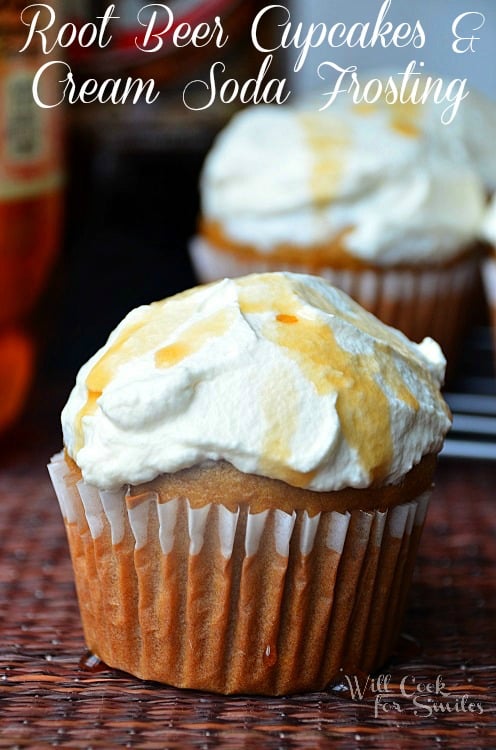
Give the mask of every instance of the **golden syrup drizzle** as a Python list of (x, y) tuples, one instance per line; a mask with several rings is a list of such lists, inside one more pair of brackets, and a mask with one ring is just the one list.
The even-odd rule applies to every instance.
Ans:
[[(141, 319), (126, 326), (91, 369), (86, 378), (87, 400), (76, 416), (75, 431), (75, 452), (77, 453), (84, 443), (82, 423), (84, 418), (95, 413), (98, 399), (114, 377), (121, 365), (155, 350), (166, 339), (173, 336), (175, 332), (183, 326), (194, 313), (196, 306), (195, 302), (188, 303), (188, 299), (196, 290), (192, 289), (160, 302), (153, 303), (146, 308)], [(200, 324), (194, 324), (181, 333), (181, 340), (159, 350), (156, 355), (157, 366), (165, 367), (177, 363), (193, 352), (205, 342), (209, 335), (220, 335), (225, 329), (213, 315), (202, 320)], [(177, 304), (180, 299), (183, 304)], [(228, 317), (224, 311), (223, 316)]]
[[(252, 287), (244, 290), (245, 280), (238, 280), (240, 308), (243, 312), (274, 312), (274, 317), (268, 320), (263, 331), (265, 337), (285, 349), (320, 395), (337, 392), (336, 408), (345, 439), (349, 445), (357, 451), (361, 464), (373, 481), (379, 482), (387, 475), (392, 461), (393, 449), (391, 434), (389, 400), (379, 382), (390, 384), (395, 394), (412, 408), (418, 408), (418, 404), (395, 367), (391, 367), (390, 357), (377, 357), (375, 351), (370, 354), (355, 354), (344, 350), (338, 343), (329, 325), (318, 318), (306, 317), (300, 301), (288, 280), (279, 275), (259, 277), (255, 298)], [(290, 456), (290, 442), (293, 434), (292, 425), (284, 421), (276, 411), (277, 404), (272, 397), (264, 404), (266, 420), (271, 429), (263, 447), (278, 457)], [(312, 304), (311, 296), (323, 311), (349, 319), (354, 324), (383, 340), (388, 335), (373, 318), (361, 317), (359, 321), (339, 310), (316, 290), (308, 290), (307, 299)], [(279, 478), (300, 487), (308, 486), (311, 476), (291, 471)], [(283, 403), (297, 404), (288, 378), (280, 380), (284, 395)], [(297, 318), (297, 323), (290, 325), (283, 323), (286, 318)], [(378, 349), (385, 345), (379, 340)]]
[[(292, 469), (288, 466), (292, 456), (291, 440), (298, 427), (298, 406), (299, 396), (292, 379), (292, 374), (289, 368), (280, 367), (267, 375), (274, 382), (280, 382), (283, 387), (280, 393), (280, 398), (274, 396), (273, 388), (267, 388), (262, 395), (262, 409), (266, 423), (271, 428), (266, 430), (262, 446), (262, 457), (260, 463), (260, 472), (266, 476), (276, 476), (292, 486), (307, 487), (317, 470), (305, 473)], [(290, 405), (289, 409), (284, 408), (286, 404)]]
[(346, 304), (351, 308), (350, 312), (336, 305), (316, 287), (306, 287), (304, 293), (306, 301), (311, 305), (331, 315), (335, 315), (349, 323), (378, 341), (388, 345), (392, 345), (406, 358), (411, 360), (413, 356), (411, 351), (407, 345), (397, 336), (381, 323), (375, 316), (368, 314), (355, 302), (349, 297)]
[(180, 340), (158, 350), (155, 355), (155, 362), (158, 367), (163, 368), (172, 366), (177, 364), (184, 359), (199, 350), (209, 339), (221, 336), (227, 331), (233, 321), (234, 311), (225, 309), (217, 312), (207, 317), (197, 321), (181, 332), (181, 336)]
[(356, 449), (363, 467), (375, 481), (382, 479), (388, 472), (392, 457), (392, 448), (388, 399), (376, 379), (379, 374), (378, 363), (374, 355), (352, 354), (345, 351), (337, 344), (334, 334), (327, 324), (319, 320), (309, 320), (301, 319), (299, 325), (300, 329), (298, 338), (292, 335), (292, 329), (285, 327), (277, 332), (277, 341), (296, 360), (306, 376), (313, 384), (319, 396), (334, 391), (338, 393), (336, 408), (345, 438), (350, 446)]
[(87, 400), (76, 416), (75, 427), (75, 452), (79, 451), (84, 442), (82, 423), (84, 417), (94, 414), (97, 407), (97, 401), (106, 386), (112, 378), (115, 370), (126, 357), (132, 354), (136, 346), (136, 334), (142, 331), (146, 325), (146, 318), (126, 327), (89, 372), (85, 382), (87, 389)]
[(286, 436), (292, 436), (296, 430), (297, 424), (297, 409), (293, 408), (289, 409), (284, 408), (286, 403), (296, 406), (298, 402), (298, 394), (296, 390), (288, 367), (282, 367), (267, 374), (268, 379), (283, 384), (278, 394), (274, 395), (273, 388), (268, 388), (263, 395), (262, 408), (267, 422), (273, 428), (265, 434), (263, 446), (263, 455), (268, 456), (277, 464), (287, 463), (291, 453), (290, 443)]
[(398, 101), (390, 103), (383, 99), (383, 104), (387, 109), (391, 129), (403, 136), (409, 138), (418, 138), (421, 134), (420, 122), (422, 114), (422, 105), (408, 101), (404, 102)]
[(276, 315), (276, 320), (283, 323), (288, 324), (293, 324), (298, 322), (298, 318), (295, 316), (281, 313)]
[(251, 276), (239, 278), (235, 281), (238, 288), (238, 300), (241, 312), (245, 314), (257, 314), (273, 312), (276, 317), (279, 313), (285, 316), (297, 317), (301, 306), (290, 281), (283, 275), (278, 273), (274, 274), (259, 274), (255, 281)]
[(362, 103), (354, 104), (352, 112), (360, 116), (364, 116), (366, 117), (372, 114), (377, 111), (377, 106), (372, 103), (360, 102)]
[(313, 166), (310, 178), (310, 186), (313, 202), (318, 206), (327, 204), (337, 193), (344, 169), (346, 151), (349, 145), (349, 138), (343, 124), (321, 113), (301, 113), (299, 119), (313, 156)]
[(421, 132), (418, 123), (420, 113), (418, 104), (399, 104), (401, 105), (392, 104), (391, 107), (399, 107), (397, 112), (392, 112), (390, 122), (391, 128), (407, 138), (418, 138)]
[(353, 113), (365, 117), (375, 114), (380, 109), (385, 109), (388, 115), (390, 128), (405, 137), (412, 138), (418, 138), (421, 134), (420, 121), (422, 110), (420, 104), (416, 104), (412, 102), (400, 102), (400, 101), (388, 103), (385, 95), (376, 103), (370, 103), (362, 102), (353, 106)]
[[(259, 275), (255, 283), (251, 277), (236, 280), (241, 313), (270, 313), (263, 329), (263, 334), (268, 340), (285, 349), (321, 396), (334, 391), (338, 394), (336, 407), (344, 436), (349, 445), (357, 451), (360, 461), (373, 480), (379, 481), (388, 473), (393, 453), (390, 424), (389, 403), (380, 382), (387, 384), (399, 398), (413, 409), (418, 409), (418, 404), (389, 357), (378, 357), (373, 354), (355, 354), (345, 351), (337, 342), (327, 322), (309, 315), (298, 296), (298, 286), (281, 274)], [(224, 309), (187, 325), (197, 307), (195, 302), (169, 308), (170, 299), (148, 306), (141, 320), (126, 327), (94, 366), (87, 377), (88, 397), (78, 416), (76, 430), (78, 449), (82, 444), (82, 419), (96, 409), (97, 400), (120, 366), (131, 359), (155, 351), (155, 362), (158, 367), (171, 367), (197, 351), (210, 339), (222, 335), (233, 322), (236, 311)], [(287, 468), (285, 476), (281, 476), (280, 465), (287, 464), (291, 451), (291, 441), (296, 429), (298, 395), (289, 371), (277, 373), (282, 391), (282, 401), (274, 399), (272, 389), (268, 389), (263, 407), (268, 427), (263, 446), (267, 463), (278, 467), (278, 477), (295, 486), (307, 487), (315, 472), (301, 473)], [(300, 290), (308, 303), (345, 319), (378, 339), (374, 349), (379, 352), (393, 337), (397, 347), (402, 348), (421, 377), (421, 366), (413, 361), (409, 350), (391, 335), (373, 318), (344, 313), (317, 290), (305, 287)], [(179, 336), (165, 347), (158, 348), (164, 339)], [(290, 404), (292, 408), (284, 409), (284, 404)]]
[(190, 352), (190, 348), (186, 343), (180, 342), (175, 342), (162, 348), (155, 353), (155, 365), (160, 368), (170, 367), (182, 361)]

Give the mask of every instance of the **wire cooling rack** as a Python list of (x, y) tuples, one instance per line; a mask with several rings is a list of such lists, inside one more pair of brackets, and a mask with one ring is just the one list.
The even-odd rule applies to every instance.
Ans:
[(480, 327), (473, 330), (464, 347), (454, 382), (448, 382), (447, 389), (444, 395), (453, 413), (453, 425), (445, 444), (442, 455), (455, 458), (468, 458), (496, 460), (496, 374), (495, 370), (496, 358), (493, 352), (491, 330), (487, 327)]

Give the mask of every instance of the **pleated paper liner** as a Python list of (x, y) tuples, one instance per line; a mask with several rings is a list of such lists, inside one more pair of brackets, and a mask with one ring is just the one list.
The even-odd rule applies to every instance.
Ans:
[(180, 687), (220, 692), (275, 695), (323, 689), (341, 673), (367, 673), (382, 665), (392, 650), (399, 631), (428, 500), (428, 493), (384, 511), (323, 512), (311, 517), (304, 511), (288, 513), (275, 509), (252, 514), (242, 503), (236, 512), (216, 503), (193, 509), (186, 497), (161, 502), (156, 491), (134, 497), (127, 491), (103, 492), (83, 483), (59, 453), (48, 466), (64, 518), (71, 552), (87, 647), (109, 665), (142, 677)]
[(199, 235), (190, 242), (190, 254), (197, 277), (203, 283), (226, 277), (237, 277), (255, 272), (286, 271), (315, 274), (323, 277), (348, 294), (367, 310), (375, 315), (383, 322), (400, 330), (417, 343), (427, 336), (434, 338), (441, 346), (449, 363), (456, 358), (458, 346), (465, 330), (478, 280), (479, 253), (474, 251), (473, 255), (465, 255), (456, 262), (444, 266), (434, 267), (379, 269), (336, 269), (324, 266), (317, 268), (295, 263), (282, 263), (261, 255), (251, 258), (243, 257), (215, 247)]

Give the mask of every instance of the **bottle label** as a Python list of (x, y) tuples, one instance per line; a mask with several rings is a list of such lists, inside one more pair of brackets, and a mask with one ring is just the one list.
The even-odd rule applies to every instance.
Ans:
[(24, 60), (20, 54), (18, 59), (14, 56), (0, 59), (0, 132), (3, 136), (0, 140), (0, 200), (17, 200), (57, 189), (62, 181), (62, 131), (58, 108), (44, 110), (38, 107), (33, 98), (32, 91), (32, 82), (37, 69), (35, 61)]
[[(187, 49), (175, 46), (172, 38), (175, 30), (181, 27), (184, 38), (197, 27), (207, 28), (214, 25), (217, 15), (221, 20), (223, 26), (235, 48), (247, 26), (254, 6), (253, 0), (180, 0), (167, 4), (148, 4), (138, 0), (122, 0), (117, 4), (110, 28), (112, 41), (105, 49), (83, 48), (73, 44), (67, 51), (69, 61), (82, 66), (88, 65), (95, 74), (106, 76), (121, 71), (130, 71), (137, 69), (146, 76), (148, 70), (159, 87), (173, 87), (179, 84), (188, 72), (210, 62), (219, 53), (215, 45), (206, 44), (196, 47), (190, 43)], [(79, 27), (86, 21), (94, 18), (94, 5), (87, 1), (87, 8), (84, 4), (73, 8), (72, 18)], [(160, 37), (160, 45), (150, 55), (143, 50), (149, 22), (153, 22), (153, 33)]]

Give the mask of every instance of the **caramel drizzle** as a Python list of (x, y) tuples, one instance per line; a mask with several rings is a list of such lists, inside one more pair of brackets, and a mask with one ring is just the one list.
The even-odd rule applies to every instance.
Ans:
[(389, 123), (391, 129), (408, 138), (417, 138), (421, 136), (421, 130), (420, 121), (422, 114), (422, 105), (411, 102), (397, 102), (389, 103), (382, 99), (379, 103), (373, 104), (362, 103), (354, 105), (353, 112), (362, 116), (368, 116), (380, 109), (387, 108)]
[(335, 197), (344, 171), (346, 151), (349, 145), (349, 138), (342, 123), (318, 112), (316, 113), (300, 113), (299, 119), (305, 135), (307, 143), (312, 153), (313, 161), (310, 177), (310, 188), (313, 201), (316, 206), (325, 206)]
[[(267, 314), (262, 331), (265, 338), (283, 349), (314, 387), (319, 396), (337, 392), (336, 408), (345, 440), (356, 452), (363, 467), (373, 482), (379, 483), (389, 472), (393, 454), (390, 420), (390, 406), (383, 384), (399, 399), (415, 411), (420, 407), (389, 357), (377, 356), (388, 344), (388, 335), (378, 321), (360, 312), (345, 314), (316, 290), (302, 285), (300, 290), (282, 274), (259, 275), (255, 283), (250, 277), (236, 280), (241, 314)], [(139, 322), (127, 325), (90, 371), (86, 379), (87, 399), (77, 418), (77, 451), (84, 444), (82, 419), (96, 412), (99, 397), (122, 365), (131, 359), (153, 352), (155, 365), (160, 368), (172, 367), (199, 350), (214, 337), (222, 336), (235, 321), (235, 309), (216, 311), (200, 320), (194, 318), (197, 307), (196, 303), (170, 306), (177, 297), (149, 306)], [(287, 468), (292, 452), (292, 438), (298, 427), (298, 395), (290, 367), (268, 374), (272, 385), (276, 377), (281, 383), (281, 399), (275, 399), (272, 386), (262, 397), (266, 429), (262, 447), (261, 472), (298, 487), (307, 487), (316, 472), (303, 473)], [(373, 353), (350, 353), (339, 345), (325, 317), (317, 316), (303, 306), (301, 298), (329, 315), (344, 318), (376, 338)], [(409, 357), (411, 366), (418, 369), (418, 377), (423, 377), (420, 366), (414, 362), (408, 349), (404, 347), (404, 354)], [(395, 338), (395, 347), (402, 346)], [(168, 338), (170, 343), (160, 346)]]
[[(240, 306), (243, 313), (276, 313), (267, 322), (263, 330), (265, 338), (286, 350), (287, 355), (296, 362), (305, 376), (314, 386), (318, 394), (338, 393), (336, 408), (344, 437), (351, 448), (355, 450), (363, 467), (373, 482), (378, 483), (388, 475), (393, 455), (389, 401), (380, 382), (387, 383), (395, 396), (406, 403), (415, 411), (419, 409), (419, 404), (402, 379), (396, 367), (390, 363), (391, 358), (377, 357), (380, 349), (385, 347), (384, 330), (374, 318), (348, 316), (336, 308), (324, 297), (314, 290), (302, 291), (309, 303), (317, 306), (327, 314), (343, 317), (378, 339), (371, 354), (355, 354), (344, 350), (338, 343), (327, 321), (315, 316), (309, 317), (289, 282), (282, 275), (266, 275), (259, 278), (256, 297), (249, 280), (238, 279)], [(267, 424), (271, 426), (264, 443), (264, 456), (287, 458), (291, 453), (292, 424), (285, 421), (280, 414), (273, 418), (274, 402), (268, 399), (270, 405), (266, 407)], [(282, 474), (279, 466), (278, 477), (295, 486), (306, 487), (315, 473), (301, 474), (292, 470)], [(294, 394), (289, 393), (280, 403), (293, 405), (287, 411), (288, 415), (294, 413)], [(404, 346), (404, 354), (411, 358), (409, 351)]]
[[(216, 312), (188, 324), (197, 309), (195, 303), (189, 305), (187, 300), (194, 290), (189, 290), (163, 301), (154, 303), (143, 310), (143, 316), (139, 321), (126, 326), (91, 369), (86, 378), (87, 398), (85, 403), (78, 413), (75, 428), (75, 453), (84, 445), (83, 422), (84, 418), (95, 413), (98, 406), (98, 401), (104, 390), (111, 382), (122, 365), (129, 361), (155, 351), (155, 365), (160, 368), (170, 367), (177, 364), (198, 350), (212, 337), (222, 335), (230, 326), (232, 318), (225, 310)], [(176, 339), (164, 347), (159, 347), (166, 339)], [(186, 300), (182, 306), (176, 304), (179, 299)]]

